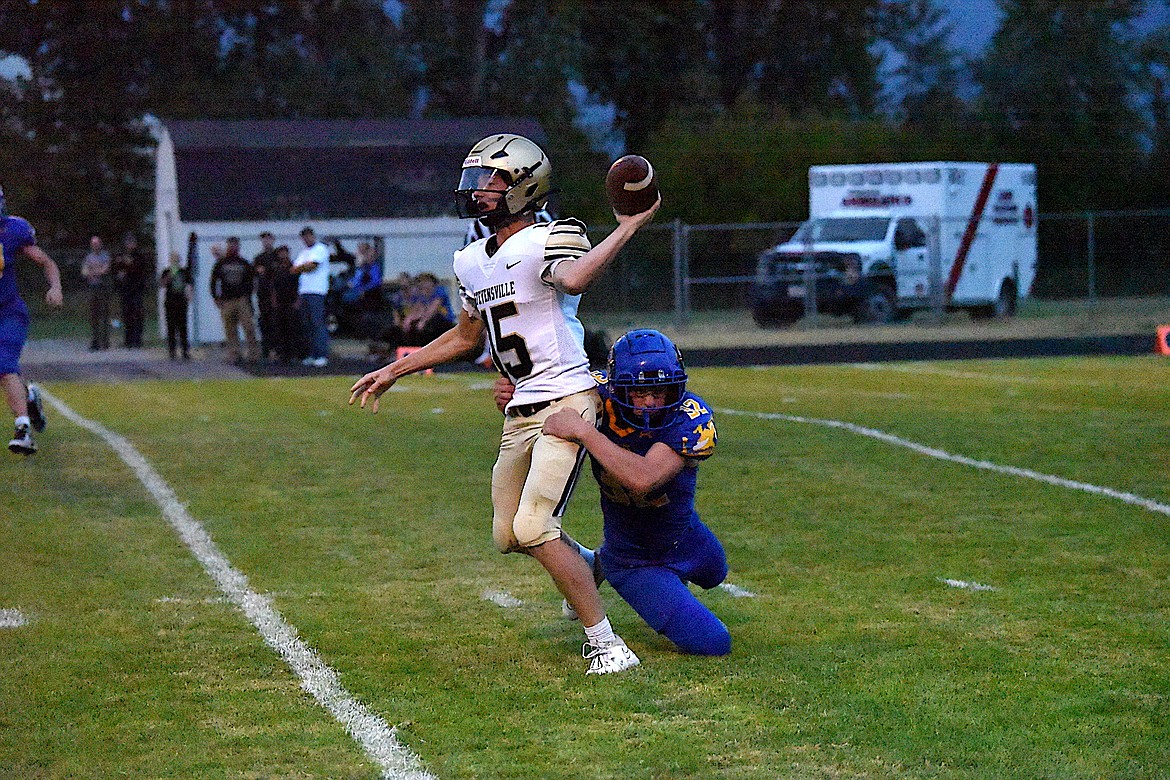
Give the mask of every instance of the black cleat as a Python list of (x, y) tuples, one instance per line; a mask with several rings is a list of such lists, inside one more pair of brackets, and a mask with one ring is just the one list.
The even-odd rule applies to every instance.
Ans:
[(28, 384), (28, 413), (31, 423), (33, 429), (37, 432), (43, 431), (46, 426), (46, 419), (44, 415), (43, 402), (39, 388), (33, 384)]

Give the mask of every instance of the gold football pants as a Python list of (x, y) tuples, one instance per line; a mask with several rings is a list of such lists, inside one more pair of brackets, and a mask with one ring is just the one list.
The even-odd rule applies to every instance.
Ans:
[(505, 553), (536, 546), (559, 537), (561, 533), (561, 517), (575, 484), (584, 449), (577, 444), (542, 433), (544, 420), (560, 409), (569, 408), (594, 425), (601, 406), (597, 390), (587, 390), (561, 398), (529, 416), (508, 416), (504, 424), (499, 455), (492, 474), (493, 540), (498, 550)]

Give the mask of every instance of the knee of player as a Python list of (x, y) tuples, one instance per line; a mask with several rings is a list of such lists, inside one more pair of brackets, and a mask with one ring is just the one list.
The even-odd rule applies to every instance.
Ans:
[(551, 518), (545, 513), (537, 511), (527, 511), (521, 510), (516, 516), (512, 524), (512, 532), (515, 540), (519, 547), (526, 548), (537, 546), (560, 536), (560, 529), (550, 522)]
[(714, 614), (701, 607), (697, 609), (684, 609), (675, 614), (659, 632), (673, 642), (681, 652), (694, 655), (713, 656), (722, 656), (730, 653), (732, 641), (729, 630)]
[(721, 622), (717, 621), (718, 626), (699, 634), (688, 636), (681, 642), (675, 642), (679, 649), (688, 654), (708, 656), (721, 656), (728, 655), (731, 651), (732, 642), (730, 632)]

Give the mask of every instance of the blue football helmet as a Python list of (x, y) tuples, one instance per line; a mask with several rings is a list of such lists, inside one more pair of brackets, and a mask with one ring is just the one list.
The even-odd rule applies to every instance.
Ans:
[[(639, 329), (627, 333), (615, 342), (609, 353), (607, 370), (610, 386), (620, 415), (624, 422), (640, 430), (647, 431), (665, 428), (672, 423), (682, 402), (688, 378), (680, 351), (664, 334), (652, 329)], [(635, 406), (631, 399), (632, 390), (666, 389), (666, 397), (663, 405), (653, 407)]]

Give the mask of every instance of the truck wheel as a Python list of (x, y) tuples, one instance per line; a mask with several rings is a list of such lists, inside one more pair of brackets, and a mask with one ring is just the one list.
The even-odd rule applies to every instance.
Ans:
[(1012, 317), (1016, 314), (1017, 304), (1017, 292), (1014, 282), (1009, 279), (1004, 281), (1002, 285), (994, 307), (994, 317), (1004, 319)]
[(993, 318), (1002, 319), (1010, 318), (1015, 315), (1017, 301), (1015, 283), (1009, 279), (1003, 282), (995, 302), (991, 304), (971, 307), (969, 311), (971, 318), (979, 320), (985, 320)]
[(888, 285), (880, 284), (869, 288), (860, 300), (854, 310), (854, 319), (857, 323), (880, 324), (888, 323), (894, 320), (896, 311), (895, 294)]

